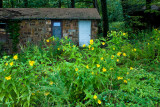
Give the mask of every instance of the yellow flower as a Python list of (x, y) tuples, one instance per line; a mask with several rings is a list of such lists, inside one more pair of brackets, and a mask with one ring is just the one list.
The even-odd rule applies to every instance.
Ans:
[(49, 40), (46, 40), (46, 42), (49, 42)]
[(53, 42), (55, 40), (54, 36), (53, 38)]
[(92, 97), (95, 99), (97, 99), (97, 96), (95, 95)]
[(115, 48), (112, 49), (115, 50)]
[(87, 45), (83, 44), (83, 48), (84, 47)]
[(64, 49), (63, 50), (64, 52)]
[(35, 95), (35, 93), (32, 93), (32, 95)]
[(116, 56), (112, 55), (111, 58), (112, 59)]
[(75, 68), (75, 71), (78, 71), (78, 68)]
[(89, 69), (89, 66), (87, 64), (86, 68)]
[(102, 101), (98, 100), (98, 104), (101, 104), (101, 102)]
[(101, 60), (103, 60), (103, 57), (101, 57)]
[(93, 43), (93, 39), (91, 39), (90, 42), (91, 46)]
[(33, 66), (35, 62), (36, 61), (29, 61), (30, 66)]
[(118, 80), (123, 79), (123, 77), (117, 77)]
[(124, 83), (127, 83), (127, 80), (124, 80)]
[(127, 33), (123, 33), (124, 37), (126, 34)]
[(60, 48), (57, 48), (57, 50), (60, 50)]
[(129, 74), (129, 72), (126, 73)]
[(130, 80), (129, 78), (128, 81)]
[(105, 72), (106, 72), (106, 69), (103, 67), (102, 71)]
[(134, 51), (136, 51), (135, 47), (133, 50)]
[(102, 45), (105, 45), (105, 42), (102, 42)]
[(150, 45), (150, 43), (147, 44)]
[(94, 50), (94, 47), (90, 48), (93, 50)]
[(120, 56), (122, 52), (118, 52), (117, 55), (118, 56)]
[(119, 59), (117, 59), (117, 62), (119, 62)]
[(11, 61), (10, 66), (13, 66), (13, 62), (12, 63)]
[(130, 70), (133, 70), (133, 67), (130, 67)]
[(110, 68), (110, 70), (113, 70), (113, 68)]
[(100, 67), (99, 63), (98, 65), (97, 63), (97, 67)]
[(92, 75), (94, 75), (94, 72), (92, 72)]
[(6, 57), (5, 55), (4, 59), (8, 58)]
[(8, 64), (9, 63), (5, 63), (6, 67)]
[(49, 92), (45, 92), (44, 95), (47, 96), (51, 93)]
[(159, 39), (160, 38), (156, 39), (159, 40)]
[(53, 85), (53, 81), (49, 81), (51, 82), (48, 84)]
[(5, 77), (6, 80), (10, 80), (11, 79), (11, 75), (7, 77)]
[(127, 56), (126, 53), (123, 53), (123, 56)]
[(75, 45), (72, 46), (75, 47)]
[(13, 59), (17, 60), (18, 58), (18, 56), (16, 55), (12, 57), (14, 58)]
[(4, 70), (5, 72), (5, 69)]

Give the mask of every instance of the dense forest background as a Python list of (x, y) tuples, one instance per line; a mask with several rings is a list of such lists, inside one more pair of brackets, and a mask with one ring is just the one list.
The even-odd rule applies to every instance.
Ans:
[[(101, 24), (100, 22), (99, 29), (99, 34), (103, 34), (104, 38), (106, 36), (108, 31), (115, 30), (122, 30), (128, 32), (134, 31), (132, 33), (138, 30), (140, 30), (153, 27), (159, 27), (159, 23), (158, 25), (152, 24), (154, 22), (151, 20), (154, 20), (156, 24), (157, 23), (155, 19), (155, 17), (150, 17), (151, 15), (154, 16), (156, 15), (156, 19), (158, 15), (159, 17), (159, 13), (160, 7), (159, 9), (160, 4), (159, 0), (0, 0), (0, 7), (7, 8), (97, 8), (98, 11), (102, 17)], [(141, 21), (144, 20), (146, 21)]]

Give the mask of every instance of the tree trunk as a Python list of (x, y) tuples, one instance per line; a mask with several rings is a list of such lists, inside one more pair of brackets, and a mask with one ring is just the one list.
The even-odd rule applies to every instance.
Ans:
[(11, 7), (13, 8), (14, 7), (14, 3), (13, 0), (11, 0)]
[(61, 8), (61, 0), (58, 0), (58, 8)]
[(27, 8), (28, 6), (28, 0), (24, 0), (24, 7)]
[(3, 8), (3, 0), (0, 0), (0, 8)]
[(101, 0), (102, 13), (103, 27), (103, 37), (107, 37), (107, 33), (109, 30), (108, 16), (107, 13), (107, 4), (106, 0)]
[(75, 8), (75, 0), (71, 0), (71, 8)]
[(94, 8), (96, 8), (100, 14), (98, 4), (97, 0), (93, 0), (93, 4)]

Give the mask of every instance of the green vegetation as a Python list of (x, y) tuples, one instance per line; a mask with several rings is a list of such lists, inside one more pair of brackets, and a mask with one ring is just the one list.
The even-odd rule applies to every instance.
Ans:
[(142, 38), (141, 41), (137, 40), (129, 40), (128, 38), (130, 35), (126, 33), (113, 31), (108, 36), (113, 39), (107, 41), (104, 37), (96, 40), (91, 40), (89, 46), (84, 45), (80, 48), (71, 43), (67, 38), (60, 40), (60, 44), (55, 38), (51, 38), (45, 41), (42, 46), (27, 46), (26, 48), (22, 48), (22, 52), (18, 54), (11, 56), (3, 56), (0, 60), (0, 106), (31, 106), (43, 106), (41, 107), (53, 106), (106, 106), (110, 107), (115, 106), (120, 107), (131, 106), (135, 107), (140, 106), (145, 107), (149, 106), (152, 107), (156, 106), (160, 106), (160, 44), (160, 31), (156, 29), (150, 34), (139, 34), (135, 36)]

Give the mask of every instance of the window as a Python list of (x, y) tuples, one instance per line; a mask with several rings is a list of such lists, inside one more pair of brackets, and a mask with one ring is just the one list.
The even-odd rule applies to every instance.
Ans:
[(60, 22), (54, 22), (54, 26), (60, 26)]
[(7, 32), (6, 34), (6, 23), (0, 23), (0, 42), (2, 43), (6, 42), (6, 38), (7, 40), (6, 36)]

